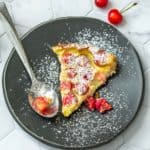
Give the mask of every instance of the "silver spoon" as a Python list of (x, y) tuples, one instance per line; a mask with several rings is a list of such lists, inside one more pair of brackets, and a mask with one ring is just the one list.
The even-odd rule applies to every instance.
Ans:
[[(37, 80), (33, 71), (30, 65), (24, 49), (19, 38), (17, 34), (13, 28), (9, 23), (2, 13), (0, 11), (0, 15), (2, 22), (3, 20), (3, 24), (6, 29), (6, 33), (7, 33), (10, 40), (15, 48), (15, 49), (19, 56), (25, 68), (29, 75), (32, 82), (32, 84), (28, 94), (28, 100), (30, 105), (35, 112), (44, 117), (49, 118), (53, 117), (58, 113), (59, 107), (59, 102), (58, 97), (55, 91), (48, 85), (44, 83)], [(51, 113), (47, 114), (44, 114), (37, 109), (38, 108), (33, 105), (35, 99), (39, 97), (43, 97), (49, 99), (47, 100), (51, 100), (47, 108), (47, 109), (51, 110), (49, 112)]]

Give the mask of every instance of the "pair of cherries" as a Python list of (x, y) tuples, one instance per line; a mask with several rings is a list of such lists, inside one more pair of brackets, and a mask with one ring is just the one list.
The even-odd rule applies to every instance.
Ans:
[[(121, 23), (123, 19), (123, 15), (122, 14), (126, 11), (133, 7), (134, 6), (138, 4), (136, 2), (132, 2), (130, 3), (125, 7), (121, 10), (115, 9), (111, 9), (108, 13), (108, 21), (113, 24), (116, 25)], [(107, 6), (108, 2), (108, 0), (95, 0), (95, 3), (97, 7), (102, 8)]]

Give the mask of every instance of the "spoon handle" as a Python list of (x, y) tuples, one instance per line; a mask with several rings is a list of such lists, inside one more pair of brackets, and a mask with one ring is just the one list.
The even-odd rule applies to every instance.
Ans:
[(4, 27), (6, 28), (6, 33), (8, 34), (8, 38), (9, 37), (11, 42), (15, 48), (15, 49), (24, 65), (24, 66), (28, 73), (30, 77), (32, 82), (37, 79), (35, 77), (35, 76), (32, 69), (30, 65), (24, 49), (22, 44), (21, 43), (21, 42), (17, 34), (7, 20), (1, 12), (0, 13), (0, 18), (2, 19)]

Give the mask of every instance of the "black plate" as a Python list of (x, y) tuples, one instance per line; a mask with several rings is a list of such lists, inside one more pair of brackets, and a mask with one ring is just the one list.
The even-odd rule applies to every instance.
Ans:
[(118, 58), (119, 67), (117, 75), (111, 78), (106, 85), (98, 90), (103, 97), (107, 98), (109, 102), (113, 105), (113, 110), (105, 114), (101, 114), (97, 112), (90, 112), (83, 106), (69, 118), (65, 118), (60, 115), (52, 119), (46, 119), (39, 116), (34, 112), (33, 112), (28, 103), (26, 90), (30, 85), (30, 80), (19, 58), (14, 50), (11, 53), (5, 67), (3, 77), (3, 86), (6, 102), (11, 113), (21, 127), (30, 134), (40, 140), (50, 145), (62, 148), (84, 148), (97, 146), (105, 143), (111, 140), (128, 126), (134, 117), (140, 104), (143, 88), (143, 79), (140, 62), (134, 48), (126, 38), (112, 26), (99, 20), (81, 17), (82, 18), (64, 18), (52, 21), (50, 21), (39, 26), (27, 34), (25, 36), (22, 41), (32, 65), (38, 78), (43, 81), (50, 83), (51, 81), (54, 88), (58, 88), (59, 84), (58, 78), (60, 70), (60, 65), (55, 54), (49, 49), (49, 45), (54, 45), (60, 42), (67, 42), (90, 43), (105, 49), (116, 54)]

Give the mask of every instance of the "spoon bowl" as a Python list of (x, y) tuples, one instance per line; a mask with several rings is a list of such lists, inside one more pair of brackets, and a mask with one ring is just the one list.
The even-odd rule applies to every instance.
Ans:
[[(50, 118), (55, 116), (55, 114), (56, 116), (59, 110), (59, 102), (56, 92), (54, 92), (54, 91), (49, 85), (42, 82), (36, 80), (36, 81), (33, 82), (31, 87), (28, 93), (28, 97), (29, 103), (33, 110), (41, 116), (43, 117)], [(45, 113), (45, 115), (40, 112), (40, 111), (35, 108), (33, 104), (34, 104), (34, 102), (37, 97), (44, 97), (48, 99), (51, 99), (51, 102), (49, 106), (48, 107), (49, 111), (50, 109), (49, 114), (46, 115)]]

